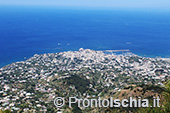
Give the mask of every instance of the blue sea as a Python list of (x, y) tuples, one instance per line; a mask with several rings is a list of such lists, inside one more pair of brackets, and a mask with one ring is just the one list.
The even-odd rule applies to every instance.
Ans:
[(66, 8), (24, 7), (5, 7), (1, 6), (0, 9), (0, 67), (1, 67), (14, 62), (25, 60), (31, 57), (35, 54), (53, 53), (72, 50), (73, 51), (77, 50), (82, 47), (83, 48), (87, 48), (95, 50), (113, 50), (128, 49), (135, 54), (142, 56), (149, 57), (170, 57), (170, 11), (149, 10), (117, 9), (96, 9)]

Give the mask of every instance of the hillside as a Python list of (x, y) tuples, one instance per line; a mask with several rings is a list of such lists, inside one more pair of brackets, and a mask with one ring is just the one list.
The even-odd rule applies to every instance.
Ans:
[[(63, 108), (56, 108), (53, 102), (54, 98), (59, 96), (64, 97), (67, 101), (68, 97), (75, 96), (79, 98), (94, 97), (98, 97), (107, 98), (111, 96), (117, 98), (123, 99), (124, 98), (140, 96), (144, 98), (152, 97), (153, 95), (158, 96), (162, 95), (163, 90), (149, 89), (145, 86), (163, 87), (165, 87), (163, 83), (169, 79), (170, 69), (170, 59), (166, 58), (151, 58), (141, 57), (129, 52), (123, 52), (122, 54), (110, 53), (106, 53), (102, 51), (96, 51), (88, 49), (82, 49), (82, 48), (78, 51), (72, 51), (56, 53), (51, 53), (39, 55), (35, 55), (31, 58), (25, 61), (18, 62), (10, 64), (0, 69), (0, 97), (1, 109), (10, 109), (14, 112), (20, 111), (41, 112), (47, 112), (52, 113), (57, 111), (66, 110), (70, 110), (66, 104)], [(85, 111), (89, 109), (76, 108), (83, 111)]]

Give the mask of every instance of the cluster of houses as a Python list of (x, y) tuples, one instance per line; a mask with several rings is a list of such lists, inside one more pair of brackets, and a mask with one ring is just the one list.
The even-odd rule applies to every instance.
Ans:
[[(169, 76), (170, 72), (170, 59), (166, 58), (151, 58), (141, 57), (131, 53), (118, 54), (112, 53), (106, 53), (102, 51), (96, 51), (82, 48), (77, 51), (72, 51), (56, 53), (51, 53), (39, 55), (35, 55), (31, 58), (25, 61), (18, 62), (5, 66), (0, 69), (0, 109), (9, 109), (12, 111), (20, 111), (18, 110), (27, 111), (34, 111), (38, 110), (44, 112), (46, 112), (51, 109), (58, 110), (53, 104), (53, 100), (56, 96), (61, 95), (68, 96), (73, 95), (90, 97), (91, 95), (87, 92), (91, 91), (99, 95), (103, 92), (99, 89), (107, 87), (114, 91), (119, 91), (126, 86), (132, 84), (141, 84), (139, 83), (149, 84), (164, 85), (160, 82), (167, 80)], [(62, 83), (62, 80), (67, 79), (73, 74), (80, 75), (82, 78), (90, 81), (89, 87), (89, 91), (84, 93), (85, 94), (80, 94), (78, 89), (75, 88), (76, 84), (68, 87), (66, 83)]]

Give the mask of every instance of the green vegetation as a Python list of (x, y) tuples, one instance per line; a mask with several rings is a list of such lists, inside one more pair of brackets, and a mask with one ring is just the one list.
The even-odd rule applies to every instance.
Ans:
[(152, 107), (146, 108), (142, 108), (137, 111), (140, 113), (170, 113), (170, 81), (166, 83), (165, 84), (165, 89), (162, 93), (162, 96), (164, 96), (164, 99), (160, 101), (163, 101), (160, 103), (160, 107), (158, 107), (152, 108), (154, 107), (150, 108)]
[[(160, 107), (156, 107), (140, 108), (113, 108), (111, 111), (111, 108), (107, 109), (106, 110), (106, 111), (110, 111), (112, 113), (116, 113), (120, 112), (127, 113), (131, 111), (131, 112), (136, 113), (170, 113), (170, 81), (166, 83), (165, 84), (165, 88), (160, 87), (151, 85), (152, 86), (142, 86), (144, 91), (149, 90), (153, 90), (158, 93), (158, 91), (161, 95), (162, 96), (160, 100)], [(151, 100), (154, 98), (151, 98), (150, 100), (149, 98), (150, 104), (149, 106), (152, 106), (153, 101)]]
[(0, 110), (0, 113), (11, 113), (11, 111), (9, 110), (3, 110), (5, 111)]
[(90, 83), (89, 80), (79, 77), (81, 76), (75, 75), (71, 75), (71, 77), (65, 79), (67, 84), (70, 85), (75, 85), (75, 87), (79, 92), (80, 90), (81, 95), (82, 94), (86, 91), (87, 91)]

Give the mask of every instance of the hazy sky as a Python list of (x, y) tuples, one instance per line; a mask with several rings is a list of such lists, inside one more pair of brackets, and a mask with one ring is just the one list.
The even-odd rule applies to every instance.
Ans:
[(53, 5), (56, 6), (66, 6), (87, 7), (111, 7), (116, 8), (114, 7), (123, 8), (168, 8), (169, 10), (170, 6), (170, 0), (0, 0), (0, 5), (32, 5), (49, 6)]

